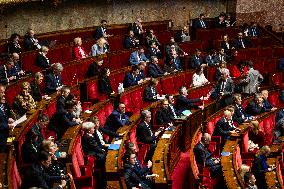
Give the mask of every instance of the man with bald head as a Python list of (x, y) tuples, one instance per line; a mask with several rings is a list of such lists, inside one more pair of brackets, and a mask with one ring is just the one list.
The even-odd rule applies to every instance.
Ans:
[(211, 153), (208, 149), (209, 143), (210, 145), (211, 138), (210, 134), (206, 133), (204, 133), (199, 142), (195, 145), (194, 150), (195, 159), (198, 166), (199, 167), (209, 167), (210, 169), (211, 176), (214, 178), (215, 177), (222, 173), (221, 165), (220, 164), (220, 160), (217, 158), (213, 158)]
[(231, 134), (236, 133), (237, 129), (238, 130), (234, 124), (232, 118), (233, 116), (231, 111), (225, 109), (223, 117), (217, 121), (213, 135), (214, 136), (221, 136), (223, 140), (229, 138)]

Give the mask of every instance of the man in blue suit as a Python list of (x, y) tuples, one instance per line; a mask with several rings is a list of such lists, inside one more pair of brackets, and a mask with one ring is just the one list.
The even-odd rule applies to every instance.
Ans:
[(205, 132), (201, 138), (201, 142), (200, 140), (194, 147), (194, 154), (197, 165), (201, 168), (204, 167), (208, 167), (210, 170), (211, 176), (214, 178), (218, 176), (218, 175), (222, 175), (222, 171), (220, 163), (220, 159), (216, 158), (213, 158), (211, 153), (208, 149), (209, 143), (210, 145), (211, 138), (210, 134), (206, 133)]
[(248, 48), (250, 46), (248, 41), (247, 40), (243, 38), (243, 34), (244, 33), (240, 32), (239, 31), (237, 39), (236, 38), (234, 42), (234, 46), (237, 50), (238, 49)]
[(136, 64), (134, 67), (133, 65), (131, 72), (126, 74), (124, 78), (123, 83), (124, 88), (127, 88), (131, 86), (137, 85), (143, 82), (144, 81), (141, 77), (140, 74), (140, 70), (138, 66)]
[(207, 23), (204, 19), (205, 15), (204, 14), (200, 14), (199, 18), (195, 20), (194, 24), (194, 28), (197, 29), (203, 28), (202, 29), (208, 28), (208, 24)]
[(149, 68), (148, 73), (149, 77), (153, 77), (155, 78), (163, 76), (163, 75), (167, 75), (168, 73), (163, 71), (159, 66), (158, 63), (158, 58), (156, 57), (152, 57), (152, 60), (149, 66)]
[(149, 62), (149, 61), (146, 56), (145, 56), (143, 47), (141, 45), (138, 50), (131, 53), (129, 60), (131, 65), (137, 65), (141, 62)]
[(52, 72), (46, 75), (45, 81), (46, 87), (46, 92), (47, 94), (51, 94), (57, 91), (62, 88), (63, 84), (62, 80), (61, 73), (63, 69), (63, 66), (59, 63), (57, 63), (52, 65)]
[(196, 53), (191, 57), (191, 67), (195, 69), (199, 67), (204, 64), (205, 65), (203, 62), (203, 60), (201, 56), (201, 51), (198, 49), (196, 49)]
[(0, 84), (0, 152), (5, 152), (6, 145), (8, 136), (9, 136), (9, 130), (13, 128), (13, 127), (12, 123), (15, 121), (12, 118), (12, 113), (10, 109), (10, 108), (6, 102), (5, 97), (5, 88), (4, 86)]

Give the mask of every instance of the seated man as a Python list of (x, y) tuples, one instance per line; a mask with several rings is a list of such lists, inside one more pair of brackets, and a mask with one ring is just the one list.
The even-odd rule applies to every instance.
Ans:
[(138, 48), (139, 44), (139, 40), (135, 38), (134, 33), (131, 29), (129, 32), (129, 34), (125, 39), (124, 43), (124, 47), (128, 49), (131, 48)]
[(175, 117), (173, 118), (176, 119), (178, 114), (176, 109), (175, 106), (175, 100), (173, 95), (171, 94), (167, 94), (165, 98), (167, 99), (169, 104), (168, 103), (168, 107), (171, 117)]
[(156, 57), (152, 57), (152, 60), (149, 66), (148, 74), (150, 78), (151, 77), (155, 78), (163, 76), (168, 74), (169, 73), (165, 72), (159, 67), (158, 62), (158, 58)]
[(216, 123), (214, 131), (213, 136), (221, 136), (224, 142), (225, 139), (229, 139), (231, 134), (233, 134), (237, 132), (238, 130), (234, 124), (232, 118), (232, 112), (228, 110), (225, 110), (224, 112), (224, 116), (220, 119)]
[[(66, 183), (67, 178), (72, 180), (72, 174), (57, 176), (50, 175), (46, 173), (47, 170), (51, 164), (52, 163), (51, 156), (48, 152), (43, 151), (41, 152), (40, 152), (38, 156), (38, 160), (34, 163), (30, 169), (26, 171), (21, 188), (25, 189), (32, 188), (57, 189), (61, 189), (65, 188), (67, 181)], [(54, 181), (58, 182), (62, 182), (56, 187), (51, 186)]]
[[(175, 106), (177, 113), (177, 115), (181, 115), (184, 114), (184, 111), (189, 110), (193, 108), (198, 108), (198, 106), (193, 103), (202, 102), (200, 101), (206, 98), (200, 97), (202, 98), (189, 99), (187, 98), (188, 92), (185, 86), (182, 86), (179, 90), (179, 95), (176, 100), (176, 106)], [(201, 105), (200, 108), (202, 108)]]
[(151, 112), (148, 110), (143, 110), (141, 113), (141, 117), (142, 119), (140, 123), (137, 127), (136, 129), (136, 133), (137, 141), (143, 143), (148, 144), (150, 145), (150, 149), (147, 154), (145, 160), (145, 162), (151, 160), (155, 150), (156, 146), (156, 140), (161, 131), (162, 130), (159, 130), (154, 133), (153, 134), (151, 123)]
[(119, 103), (118, 108), (111, 113), (106, 120), (105, 126), (104, 128), (111, 131), (116, 132), (119, 128), (124, 126), (128, 124), (129, 122), (129, 118), (125, 113), (125, 104), (121, 103)]
[(70, 93), (70, 91), (69, 87), (63, 86), (65, 87), (62, 87), (60, 91), (61, 93), (61, 94), (58, 98), (57, 96), (56, 107), (56, 111), (64, 111), (65, 109), (64, 110), (66, 99)]
[(15, 81), (21, 77), (24, 73), (23, 71), (18, 71), (18, 69), (14, 63), (15, 62), (11, 59), (7, 59), (9, 60), (5, 61), (5, 64), (0, 66), (0, 83), (5, 84), (11, 83), (11, 82)]
[(199, 168), (206, 167), (207, 167), (210, 169), (210, 173), (212, 177), (212, 178), (216, 178), (218, 175), (222, 175), (222, 169), (220, 163), (220, 159), (216, 158), (213, 158), (211, 152), (209, 152), (208, 147), (209, 143), (210, 145), (211, 138), (210, 134), (206, 133), (204, 133), (201, 138), (201, 139), (194, 147), (194, 152), (195, 160)]
[(52, 72), (46, 75), (45, 80), (46, 92), (47, 94), (51, 94), (61, 89), (63, 85), (61, 74), (62, 70), (63, 72), (63, 68), (62, 64), (58, 63), (54, 63), (56, 64), (53, 64), (51, 68), (52, 68)]
[(261, 92), (263, 99), (263, 106), (266, 112), (267, 111), (273, 111), (277, 109), (276, 107), (272, 107), (274, 106), (269, 102), (268, 98), (269, 92), (266, 90), (262, 90)]
[(36, 65), (43, 69), (45, 69), (50, 68), (52, 63), (50, 61), (47, 56), (46, 56), (49, 50), (46, 46), (42, 46), (39, 53), (38, 54), (36, 58)]
[(156, 122), (158, 125), (173, 126), (174, 121), (174, 117), (170, 110), (169, 106), (169, 102), (166, 98), (162, 100), (162, 106), (157, 110), (156, 115)]
[(86, 75), (88, 76), (86, 77), (91, 77), (98, 76), (100, 73), (102, 68), (103, 62), (103, 60), (98, 60), (89, 65), (88, 70)]
[(252, 22), (250, 28), (249, 26), (248, 34), (249, 36), (254, 37), (258, 37), (260, 34), (260, 29), (258, 27), (257, 23)]
[(195, 53), (191, 58), (191, 66), (192, 68), (196, 68), (202, 66), (204, 67), (206, 65), (203, 61), (202, 57), (201, 56), (201, 51), (198, 49), (197, 48)]
[(187, 56), (188, 54), (180, 48), (180, 47), (175, 41), (174, 37), (172, 37), (171, 36), (170, 41), (166, 46), (166, 50), (165, 48), (166, 53), (166, 57), (171, 56), (172, 52), (172, 51), (176, 51), (176, 52), (180, 57)]
[(157, 56), (155, 57), (162, 58), (162, 54), (158, 46), (157, 47), (155, 42), (152, 42), (150, 45), (150, 47), (148, 49), (149, 54), (148, 57)]
[(141, 46), (140, 45), (139, 49), (135, 50), (137, 51), (132, 52), (130, 56), (129, 61), (131, 65), (137, 65), (141, 62), (149, 62), (149, 61), (146, 56), (145, 56), (143, 47)]
[(81, 122), (80, 118), (74, 118), (76, 117), (72, 114), (74, 109), (76, 105), (76, 103), (72, 101), (67, 101), (65, 104), (64, 109), (66, 110), (62, 111), (56, 111), (52, 117), (49, 124), (48, 128), (53, 131), (57, 134), (57, 139), (60, 139), (64, 134), (69, 127), (75, 126), (81, 123), (82, 121)]
[(155, 46), (159, 47), (160, 45), (161, 47), (161, 45), (158, 40), (155, 34), (154, 35), (154, 31), (151, 29), (150, 29), (146, 37), (146, 44), (149, 48), (154, 42)]
[(41, 85), (43, 81), (44, 77), (42, 73), (40, 72), (36, 72), (34, 76), (34, 80), (32, 82), (31, 80), (30, 89), (30, 93), (34, 100), (37, 102), (42, 101), (40, 100), (44, 99), (48, 97), (48, 95), (44, 95), (42, 91), (41, 90)]
[(247, 40), (243, 38), (243, 33), (241, 32), (239, 32), (237, 37), (234, 42), (234, 48), (238, 49), (242, 49), (247, 48), (250, 46), (248, 41)]
[(217, 56), (217, 61), (218, 63), (227, 62), (229, 59), (228, 55), (226, 54), (224, 49), (222, 47), (219, 51), (218, 55)]
[(164, 65), (165, 72), (167, 72), (171, 73), (176, 71), (180, 71), (182, 70), (181, 63), (179, 56), (178, 56), (176, 51), (172, 51), (172, 52), (171, 56), (168, 56), (166, 60), (165, 67)]
[(36, 136), (36, 145), (39, 147), (44, 139), (52, 140), (55, 139), (51, 136), (48, 137), (48, 135), (46, 127), (47, 127), (49, 123), (49, 119), (47, 115), (43, 114), (40, 114), (37, 119), (37, 121), (32, 127), (30, 131), (31, 132), (33, 132)]
[(41, 45), (40, 45), (38, 40), (35, 36), (35, 32), (31, 29), (29, 29), (24, 37), (24, 44), (25, 48), (27, 51), (41, 49)]
[(241, 94), (234, 94), (233, 97), (234, 104), (233, 102), (234, 110), (233, 121), (238, 122), (236, 123), (241, 124), (249, 120), (255, 119), (254, 118), (254, 117), (247, 114), (243, 108), (242, 105), (242, 98)]
[(38, 152), (40, 145), (38, 145), (37, 140), (37, 136), (33, 131), (29, 131), (25, 136), (25, 140), (21, 147), (21, 157), (24, 163), (29, 164), (30, 164), (36, 161), (37, 160)]
[(139, 77), (140, 71), (139, 67), (137, 65), (133, 65), (135, 66), (132, 66), (132, 68), (131, 72), (126, 74), (124, 78), (123, 83), (124, 88), (128, 88), (128, 87), (141, 84), (144, 80), (143, 79)]
[(248, 114), (254, 116), (260, 115), (260, 114), (270, 110), (265, 109), (264, 106), (263, 102), (263, 98), (261, 94), (256, 94), (253, 101), (249, 102), (249, 103), (246, 108), (245, 111)]
[(218, 55), (217, 54), (216, 50), (211, 50), (207, 56), (206, 55), (205, 61), (207, 65), (212, 66), (219, 65)]
[(184, 26), (183, 28), (176, 33), (176, 36), (177, 42), (183, 42), (190, 41), (189, 31), (187, 26)]
[(148, 178), (157, 177), (159, 176), (156, 174), (149, 174), (149, 168), (141, 168), (136, 166), (136, 154), (132, 152), (129, 151), (125, 153), (123, 157), (124, 172), (124, 176), (127, 187), (132, 189), (137, 188), (150, 189), (152, 188), (152, 184), (150, 179)]
[(206, 21), (204, 20), (205, 16), (203, 13), (201, 14), (200, 14), (199, 18), (194, 21), (193, 28), (196, 29), (203, 29), (208, 28), (208, 25)]
[(158, 100), (157, 97), (159, 97), (159, 94), (157, 94), (157, 88), (156, 88), (158, 84), (158, 80), (154, 78), (153, 77), (150, 81), (148, 86), (146, 86), (145, 90), (144, 88), (143, 96), (143, 100), (146, 102), (153, 102)]
[(98, 39), (103, 37), (106, 38), (112, 36), (108, 34), (107, 33), (107, 21), (105, 20), (101, 20), (101, 26), (97, 28), (96, 28), (94, 36), (95, 39)]

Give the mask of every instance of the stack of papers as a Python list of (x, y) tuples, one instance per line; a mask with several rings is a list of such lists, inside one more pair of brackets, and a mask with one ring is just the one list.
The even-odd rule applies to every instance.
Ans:
[(114, 144), (119, 144), (119, 146), (122, 142), (122, 139), (115, 141)]
[(230, 152), (221, 152), (221, 156), (230, 156)]
[(163, 134), (161, 138), (166, 139), (170, 139), (171, 135), (172, 134)]
[(111, 145), (107, 148), (110, 150), (119, 150), (120, 146), (120, 144), (109, 144)]

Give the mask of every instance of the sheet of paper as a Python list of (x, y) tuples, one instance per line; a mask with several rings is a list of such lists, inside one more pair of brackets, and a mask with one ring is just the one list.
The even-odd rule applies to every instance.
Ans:
[(121, 144), (122, 143), (122, 139), (115, 141), (114, 144)]
[(170, 139), (171, 135), (172, 134), (163, 134), (161, 138), (166, 139)]
[(26, 114), (24, 115), (20, 118), (17, 120), (12, 124), (13, 126), (14, 127), (27, 120)]

